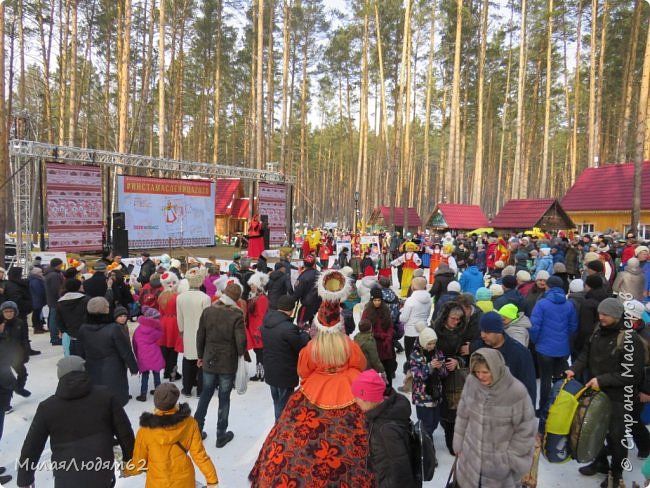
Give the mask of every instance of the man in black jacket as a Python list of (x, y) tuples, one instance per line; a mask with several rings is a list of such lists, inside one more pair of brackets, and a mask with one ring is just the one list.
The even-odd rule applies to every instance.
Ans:
[(17, 316), (25, 326), (21, 328), (22, 339), (27, 347), (27, 351), (29, 355), (38, 355), (41, 351), (35, 351), (31, 349), (27, 324), (27, 317), (33, 310), (31, 293), (28, 281), (22, 277), (23, 268), (16, 266), (10, 269), (8, 273), (8, 280), (5, 285), (4, 299), (8, 301), (13, 301), (18, 306)]
[(46, 292), (46, 299), (49, 310), (47, 327), (50, 333), (50, 341), (52, 345), (62, 345), (56, 325), (56, 308), (57, 302), (60, 297), (64, 279), (61, 270), (63, 266), (63, 260), (54, 257), (51, 261), (48, 269), (44, 276)]
[(269, 274), (269, 282), (267, 286), (267, 292), (269, 303), (269, 307), (272, 309), (277, 309), (277, 304), (280, 297), (290, 295), (293, 291), (290, 280), (281, 261), (275, 264), (275, 270)]
[(246, 336), (243, 313), (236, 302), (241, 296), (241, 287), (235, 283), (231, 283), (226, 286), (223, 294), (215, 304), (204, 309), (200, 317), (197, 335), (197, 366), (203, 369), (203, 386), (198, 405), (194, 417), (197, 421), (202, 432), (202, 438), (206, 436), (203, 428), (208, 407), (217, 386), (219, 405), (218, 410), (216, 447), (221, 448), (233, 439), (235, 433), (227, 431), (230, 402), (230, 394), (233, 387), (239, 359), (246, 351)]
[[(599, 473), (607, 474), (610, 469), (614, 482), (612, 486), (618, 486), (622, 478), (622, 463), (627, 456), (626, 431), (633, 430), (633, 424), (639, 421), (637, 414), (640, 410), (638, 386), (642, 377), (645, 358), (645, 351), (643, 341), (632, 328), (632, 321), (624, 315), (624, 305), (616, 298), (607, 298), (598, 305), (599, 322), (595, 331), (586, 343), (584, 348), (575, 362), (566, 372), (567, 378), (579, 377), (586, 370), (592, 378), (584, 385), (602, 391), (610, 398), (612, 408), (607, 438), (607, 447), (603, 448), (594, 462), (579, 469), (581, 474), (589, 476)], [(606, 478), (600, 487), (610, 486)], [(623, 421), (631, 415), (632, 422)], [(611, 464), (606, 458), (611, 455)]]
[[(12, 330), (7, 328), (5, 322), (0, 322), (0, 439), (2, 438), (5, 413), (10, 410), (10, 403), (13, 391), (16, 383), (16, 379), (11, 368), (15, 340), (20, 340), (20, 337), (12, 337)], [(0, 486), (7, 483), (13, 478), (9, 475), (5, 475), (6, 468), (0, 466)]]
[(241, 298), (247, 301), (249, 297), (250, 293), (250, 287), (247, 282), (254, 273), (250, 268), (251, 260), (247, 258), (242, 258), (240, 261), (240, 268), (234, 275), (240, 282), (243, 288)]
[(298, 323), (299, 326), (308, 328), (317, 312), (321, 302), (321, 299), (317, 291), (316, 284), (318, 277), (318, 272), (315, 268), (315, 258), (311, 255), (307, 255), (303, 260), (305, 268), (298, 278), (294, 290), (293, 296), (295, 300), (299, 300), (302, 307), (299, 312)]
[(57, 364), (57, 374), (59, 381), (55, 394), (39, 404), (24, 442), (19, 459), (17, 485), (22, 487), (34, 484), (34, 473), (46, 442), (49, 436), (52, 455), (53, 465), (62, 469), (54, 469), (55, 488), (71, 488), (86, 487), (107, 488), (115, 485), (113, 439), (117, 438), (125, 461), (131, 460), (134, 444), (134, 434), (126, 413), (109, 389), (102, 387), (93, 387), (84, 367), (84, 360), (76, 355), (61, 359)]
[(599, 319), (598, 308), (599, 304), (605, 299), (611, 296), (598, 275), (588, 276), (584, 284), (585, 297), (580, 309), (578, 317), (578, 329), (575, 337), (573, 341), (572, 358), (575, 361), (585, 346), (585, 344), (592, 334)]
[(66, 280), (64, 287), (66, 292), (59, 300), (56, 307), (57, 327), (60, 332), (64, 334), (64, 352), (68, 355), (78, 355), (77, 344), (78, 333), (81, 326), (86, 320), (87, 304), (90, 299), (90, 297), (80, 292), (81, 284), (80, 280), (73, 278)]
[(91, 298), (98, 297), (105, 297), (108, 287), (106, 274), (107, 268), (103, 262), (99, 261), (95, 263), (93, 276), (83, 282), (84, 293)]
[(291, 317), (295, 303), (294, 299), (288, 295), (284, 295), (277, 300), (277, 310), (269, 309), (262, 324), (262, 339), (264, 346), (264, 355), (263, 360), (265, 376), (265, 382), (270, 386), (276, 422), (280, 416), (289, 398), (299, 383), (297, 372), (297, 364), (300, 351), (309, 341), (309, 335), (295, 326)]
[(28, 374), (25, 365), (29, 358), (29, 341), (25, 338), (27, 326), (25, 322), (19, 318), (19, 310), (15, 302), (11, 301), (6, 301), (0, 305), (0, 319), (12, 338), (11, 342), (12, 346), (11, 351), (11, 364), (16, 372), (17, 376), (14, 392), (19, 395), (25, 397), (29, 397), (32, 393), (25, 389)]
[(142, 252), (141, 256), (142, 258), (142, 262), (140, 270), (138, 277), (138, 282), (140, 282), (143, 286), (149, 282), (151, 275), (155, 273), (156, 269), (156, 265), (150, 258), (150, 254), (147, 252)]

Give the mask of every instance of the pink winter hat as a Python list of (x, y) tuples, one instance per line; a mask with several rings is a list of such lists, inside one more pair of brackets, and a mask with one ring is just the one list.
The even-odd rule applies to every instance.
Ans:
[(369, 369), (359, 374), (352, 383), (351, 387), (354, 397), (359, 398), (365, 401), (376, 403), (383, 401), (386, 385), (384, 381), (374, 369)]

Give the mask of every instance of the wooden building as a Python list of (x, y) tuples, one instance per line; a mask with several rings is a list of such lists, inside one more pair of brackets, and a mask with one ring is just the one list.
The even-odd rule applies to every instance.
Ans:
[(489, 226), (489, 222), (479, 205), (472, 205), (445, 203), (439, 203), (434, 209), (426, 220), (426, 227), (455, 231), (468, 231)]
[[(608, 165), (596, 168), (588, 168), (584, 170), (562, 200), (562, 206), (576, 224), (581, 233), (609, 233), (613, 231), (624, 233), (630, 228), (633, 201), (634, 163), (626, 163), (615, 165)], [(650, 239), (650, 161), (643, 162), (641, 184), (641, 209), (639, 234), (641, 238)]]
[(216, 179), (216, 185), (215, 208), (215, 233), (220, 236), (224, 236), (229, 237), (239, 232), (246, 233), (246, 222), (248, 218), (248, 199), (243, 198), (244, 193), (242, 183), (240, 179)]
[(373, 226), (377, 230), (382, 229), (386, 230), (390, 229), (394, 220), (394, 225), (395, 231), (401, 232), (402, 236), (406, 232), (417, 232), (421, 225), (421, 221), (416, 209), (412, 207), (408, 208), (407, 213), (408, 223), (407, 221), (408, 228), (404, 230), (404, 207), (395, 207), (393, 213), (394, 219), (392, 222), (390, 216), (391, 211), (390, 207), (382, 206), (374, 209), (368, 222), (368, 224)]
[(518, 232), (532, 229), (534, 226), (544, 231), (553, 231), (575, 229), (575, 224), (562, 207), (557, 199), (551, 198), (545, 199), (517, 199), (509, 200), (494, 218), (489, 225), (496, 230)]

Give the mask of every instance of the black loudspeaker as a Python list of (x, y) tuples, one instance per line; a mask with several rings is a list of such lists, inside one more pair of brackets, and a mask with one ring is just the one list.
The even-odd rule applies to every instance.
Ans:
[(113, 228), (115, 230), (124, 230), (126, 229), (125, 222), (125, 213), (123, 212), (117, 212), (112, 214)]
[(117, 255), (127, 258), (129, 256), (128, 239), (128, 230), (114, 228), (113, 231), (112, 251), (114, 256)]

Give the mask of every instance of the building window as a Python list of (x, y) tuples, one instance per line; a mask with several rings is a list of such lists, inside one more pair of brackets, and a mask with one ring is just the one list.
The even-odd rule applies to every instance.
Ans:
[(584, 223), (579, 226), (579, 232), (581, 235), (588, 234), (593, 234), (594, 232), (594, 224), (584, 224)]
[[(650, 240), (650, 224), (639, 224), (638, 231), (634, 233), (637, 235), (637, 239), (641, 241)], [(624, 236), (630, 231), (631, 225), (624, 225)]]

